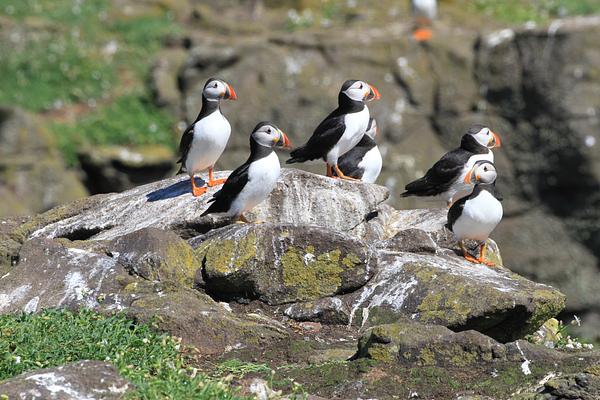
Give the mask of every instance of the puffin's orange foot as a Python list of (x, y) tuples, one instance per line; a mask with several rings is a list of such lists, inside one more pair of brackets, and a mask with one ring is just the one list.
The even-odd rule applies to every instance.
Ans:
[(464, 254), (463, 256), (467, 261), (478, 264), (480, 263), (480, 260), (468, 254)]
[(488, 261), (484, 259), (479, 259), (478, 261), (483, 264), (489, 267), (496, 267), (496, 264), (490, 261)]
[(334, 165), (333, 167), (336, 174), (337, 175), (336, 178), (354, 181), (360, 181), (360, 179), (355, 178), (345, 175), (337, 165)]
[(192, 193), (194, 197), (198, 197), (206, 193), (207, 192), (207, 188), (205, 187), (193, 187), (192, 189)]
[(423, 42), (428, 41), (432, 38), (432, 33), (431, 29), (427, 28), (417, 28), (413, 33), (412, 35), (415, 40), (419, 42)]
[(213, 187), (219, 185), (221, 185), (225, 183), (227, 179), (223, 178), (222, 179), (210, 180), (207, 183), (207, 184), (209, 187)]

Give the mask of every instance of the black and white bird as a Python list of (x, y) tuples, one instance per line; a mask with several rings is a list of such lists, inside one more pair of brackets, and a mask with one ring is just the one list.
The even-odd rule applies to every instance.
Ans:
[(437, 0), (411, 0), (411, 7), (415, 25), (413, 32), (413, 37), (418, 41), (426, 41), (431, 39), (432, 35), (431, 27), (433, 22), (437, 16)]
[(367, 129), (370, 117), (369, 110), (365, 102), (380, 98), (379, 90), (363, 81), (357, 80), (348, 80), (342, 86), (338, 96), (338, 107), (321, 122), (305, 145), (296, 149), (291, 152), (291, 158), (286, 161), (287, 164), (304, 162), (321, 158), (327, 163), (327, 176), (334, 177), (333, 170), (336, 174), (336, 177), (344, 179), (355, 179), (345, 175), (338, 167), (338, 158), (348, 152), (359, 143)]
[[(494, 165), (488, 161), (481, 160), (477, 162), (464, 179), (469, 182), (474, 181), (475, 185), (472, 193), (454, 203), (448, 212), (447, 228), (453, 232), (458, 240), (465, 259), (475, 263), (481, 263), (491, 266), (495, 265), (485, 259), (485, 255), (488, 237), (502, 219), (503, 213), (503, 208), (495, 188), (495, 182), (497, 175)], [(475, 240), (481, 243), (478, 258), (471, 256), (465, 246), (463, 241), (467, 239)]]
[(425, 197), (430, 196), (441, 197), (449, 206), (455, 201), (471, 192), (474, 185), (465, 181), (465, 177), (477, 161), (481, 160), (494, 161), (494, 157), (491, 149), (501, 146), (500, 137), (485, 126), (477, 124), (472, 126), (462, 138), (460, 147), (447, 153), (429, 169), (423, 177), (410, 183), (405, 186), (405, 192), (401, 194), (402, 197), (415, 196)]
[(280, 164), (278, 156), (272, 149), (276, 146), (289, 148), (290, 143), (286, 134), (273, 124), (268, 122), (260, 122), (254, 129), (250, 137), (250, 155), (246, 162), (232, 172), (223, 186), (208, 202), (212, 203), (202, 216), (209, 214), (219, 213), (227, 217), (239, 218), (242, 222), (248, 222), (242, 214), (251, 209), (267, 198), (275, 186), (280, 174)]
[(374, 118), (370, 118), (367, 129), (363, 137), (356, 146), (338, 159), (338, 165), (342, 172), (347, 176), (361, 180), (367, 183), (374, 183), (381, 172), (383, 159), (375, 141), (376, 136), (378, 131), (377, 124)]
[(215, 164), (222, 154), (228, 142), (231, 131), (231, 125), (220, 111), (220, 103), (221, 99), (236, 100), (237, 96), (232, 86), (223, 80), (211, 78), (205, 83), (202, 94), (202, 108), (196, 119), (184, 132), (179, 146), (181, 158), (178, 162), (182, 164), (179, 173), (185, 169), (190, 177), (192, 185), (192, 192), (194, 196), (199, 196), (207, 192), (207, 187), (197, 187), (194, 180), (194, 175), (208, 169), (209, 178), (206, 184), (211, 187), (224, 183), (225, 179), (214, 180), (213, 169)]

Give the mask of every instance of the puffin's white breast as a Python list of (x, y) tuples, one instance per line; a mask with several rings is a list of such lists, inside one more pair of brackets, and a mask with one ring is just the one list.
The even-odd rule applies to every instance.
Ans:
[(218, 109), (216, 111), (201, 119), (195, 123), (194, 128), (193, 140), (186, 161), (185, 167), (190, 174), (203, 171), (214, 165), (224, 151), (231, 133), (231, 126), (227, 120)]
[(327, 154), (327, 161), (331, 164), (337, 163), (337, 159), (355, 147), (362, 138), (367, 129), (370, 116), (367, 105), (360, 112), (345, 114), (344, 121), (345, 129), (343, 135), (337, 143)]
[(382, 157), (380, 152), (377, 146), (375, 146), (366, 153), (361, 161), (359, 162), (358, 167), (364, 171), (361, 181), (369, 183), (374, 183), (379, 175), (381, 171), (382, 167)]
[(472, 239), (481, 241), (486, 240), (502, 218), (503, 214), (503, 209), (501, 203), (488, 191), (482, 190), (477, 196), (466, 201), (462, 213), (453, 225), (452, 230), (459, 239)]
[(227, 214), (229, 216), (236, 216), (251, 209), (266, 199), (275, 186), (280, 175), (280, 163), (276, 153), (272, 152), (271, 154), (251, 163), (248, 170), (248, 181), (245, 186), (233, 202)]

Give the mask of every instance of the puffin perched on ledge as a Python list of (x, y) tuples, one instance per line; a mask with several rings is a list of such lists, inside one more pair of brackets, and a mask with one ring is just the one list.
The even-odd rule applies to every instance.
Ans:
[[(466, 176), (465, 181), (469, 183), (474, 179), (475, 185), (471, 194), (460, 199), (452, 205), (448, 213), (448, 219), (446, 227), (452, 231), (458, 239), (464, 258), (473, 263), (482, 263), (492, 267), (494, 264), (485, 260), (485, 254), (488, 237), (502, 219), (503, 213), (503, 208), (495, 188), (495, 182), (497, 175), (494, 165), (490, 161), (481, 160), (476, 162), (474, 166)], [(463, 242), (466, 238), (481, 242), (479, 256), (475, 258), (469, 254)]]
[[(338, 107), (321, 122), (305, 145), (296, 149), (291, 152), (291, 158), (286, 161), (287, 164), (304, 162), (321, 158), (327, 163), (327, 176), (353, 180), (357, 180), (344, 174), (338, 165), (338, 158), (349, 151), (358, 144), (368, 127), (370, 117), (369, 110), (364, 102), (379, 99), (380, 95), (377, 89), (363, 81), (357, 80), (347, 80), (342, 86), (338, 96)], [(334, 170), (337, 176), (333, 175)]]
[(220, 110), (220, 103), (221, 99), (236, 100), (237, 96), (232, 86), (223, 80), (212, 78), (205, 83), (202, 93), (202, 108), (196, 119), (184, 132), (179, 147), (181, 158), (177, 162), (182, 164), (179, 173), (185, 169), (191, 178), (192, 192), (195, 197), (202, 195), (207, 191), (207, 187), (196, 187), (193, 175), (208, 169), (209, 177), (207, 185), (211, 187), (224, 183), (224, 179), (215, 180), (213, 176), (213, 167), (225, 149), (231, 132), (231, 126)]
[(250, 137), (250, 155), (247, 161), (231, 173), (224, 185), (209, 201), (213, 203), (200, 216), (215, 213), (220, 213), (227, 217), (239, 218), (243, 222), (248, 222), (242, 214), (251, 209), (267, 198), (275, 186), (280, 174), (280, 165), (278, 155), (272, 150), (275, 146), (289, 148), (290, 143), (286, 134), (273, 124), (269, 122), (260, 122), (255, 127)]
[(338, 163), (339, 167), (346, 175), (356, 179), (359, 179), (367, 183), (374, 183), (381, 172), (383, 159), (375, 141), (376, 136), (378, 131), (376, 122), (374, 118), (370, 118), (366, 132), (360, 141), (355, 147), (339, 158)]
[(472, 191), (474, 184), (464, 179), (473, 167), (476, 161), (480, 160), (495, 161), (491, 149), (502, 145), (498, 135), (493, 132), (487, 127), (479, 124), (474, 124), (462, 138), (460, 147), (447, 153), (429, 169), (423, 177), (410, 183), (405, 186), (405, 192), (401, 194), (402, 197), (415, 196), (435, 196), (443, 198), (449, 207), (459, 198), (468, 194)]

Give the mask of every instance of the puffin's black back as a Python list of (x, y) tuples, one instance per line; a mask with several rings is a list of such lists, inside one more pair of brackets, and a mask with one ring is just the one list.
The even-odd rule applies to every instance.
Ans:
[(355, 147), (345, 154), (340, 157), (338, 161), (338, 166), (345, 175), (361, 180), (364, 173), (364, 169), (360, 168), (359, 164), (363, 159), (367, 152), (377, 146), (376, 142), (372, 138), (365, 134), (359, 143)]

